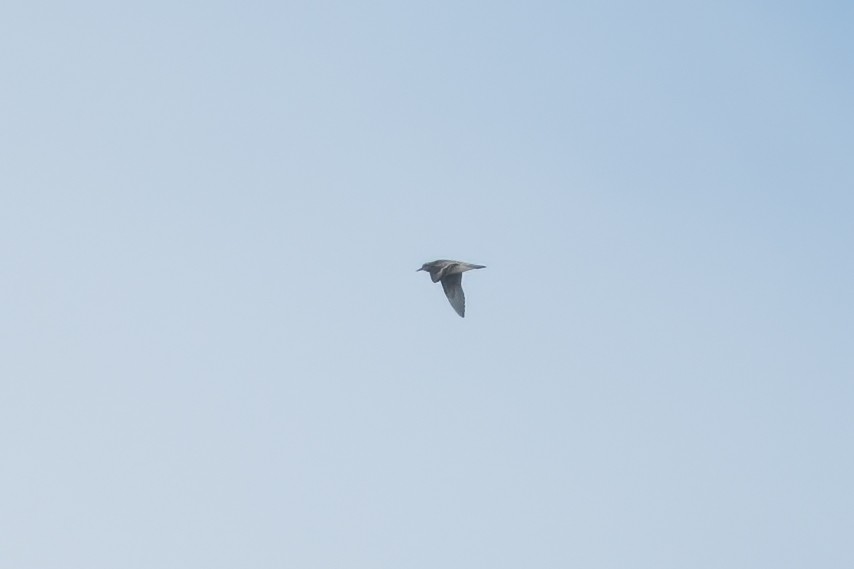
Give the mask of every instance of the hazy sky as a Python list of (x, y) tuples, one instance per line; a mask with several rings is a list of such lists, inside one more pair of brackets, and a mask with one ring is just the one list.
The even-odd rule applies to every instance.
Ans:
[[(585, 2), (120, 2), (7, 0), (0, 10), (0, 565), (8, 569), (442, 568), (729, 569), (854, 567), (854, 5), (849, 1)], [(460, 259), (489, 267), (466, 275), (467, 317), (457, 318), (439, 287), (414, 269), (435, 258)]]

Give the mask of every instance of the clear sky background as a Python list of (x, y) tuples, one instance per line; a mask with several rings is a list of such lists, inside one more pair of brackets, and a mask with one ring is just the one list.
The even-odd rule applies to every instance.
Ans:
[[(0, 9), (0, 565), (10, 569), (293, 568), (854, 568), (854, 16), (852, 2), (628, 2), (352, 2), (51, 2), (7, 0)], [(488, 265), (464, 277), (468, 316), (457, 318), (441, 291), (417, 267), (439, 257)]]

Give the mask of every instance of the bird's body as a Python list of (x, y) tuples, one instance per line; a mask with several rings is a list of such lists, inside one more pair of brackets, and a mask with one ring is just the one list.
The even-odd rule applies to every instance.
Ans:
[(465, 316), (465, 296), (461, 285), (462, 273), (471, 270), (485, 268), (485, 266), (457, 261), (447, 260), (436, 260), (423, 265), (418, 271), (427, 271), (430, 275), (433, 283), (441, 281), (444, 291), (451, 305), (461, 318)]

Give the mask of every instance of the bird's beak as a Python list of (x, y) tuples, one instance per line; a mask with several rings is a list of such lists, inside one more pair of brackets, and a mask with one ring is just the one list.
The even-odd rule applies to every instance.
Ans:
[(423, 267), (418, 269), (417, 268), (416, 272), (422, 271), (424, 270)]

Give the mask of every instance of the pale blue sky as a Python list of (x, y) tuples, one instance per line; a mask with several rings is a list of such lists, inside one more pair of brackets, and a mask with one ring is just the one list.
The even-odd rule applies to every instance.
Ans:
[[(854, 301), (854, 34), (851, 2), (144, 2), (12, 2), (0, 9), (0, 567), (13, 569), (312, 568), (845, 568), (854, 566)], [(464, 277), (468, 317), (458, 319), (437, 286), (415, 268), (438, 257), (488, 265)]]

